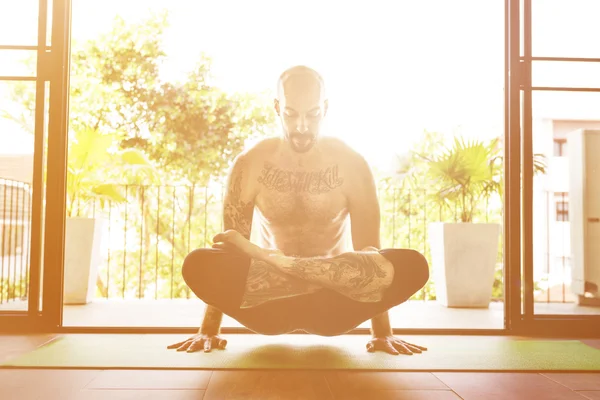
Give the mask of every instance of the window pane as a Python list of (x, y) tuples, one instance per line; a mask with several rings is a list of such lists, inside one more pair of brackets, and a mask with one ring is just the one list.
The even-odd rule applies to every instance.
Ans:
[(39, 0), (21, 0), (17, 1), (3, 2), (0, 9), (0, 45), (29, 45), (27, 46), (37, 45), (38, 35), (38, 18)]
[(598, 15), (600, 15), (600, 3), (596, 0), (532, 0), (532, 56), (581, 57), (600, 58), (600, 48), (597, 44), (600, 33), (600, 24), (598, 24)]
[(36, 76), (36, 66), (37, 54), (35, 51), (19, 50), (0, 50), (0, 76), (8, 76), (31, 77)]
[[(583, 130), (596, 131), (600, 132), (600, 93), (588, 92), (553, 92), (539, 91), (532, 94), (533, 116), (533, 149), (535, 153), (545, 156), (546, 173), (538, 175), (534, 180), (533, 213), (533, 258), (535, 313), (542, 314), (600, 314), (600, 308), (580, 306), (580, 303), (593, 294), (584, 291), (584, 282), (594, 282), (599, 275), (590, 269), (595, 268), (594, 263), (584, 264), (574, 255), (580, 246), (573, 246), (574, 240), (579, 243), (583, 240), (586, 249), (596, 245), (584, 232), (585, 221), (583, 217), (581, 207), (575, 207), (587, 192), (595, 190), (592, 186), (600, 179), (598, 172), (600, 168), (592, 167), (586, 169), (587, 180), (585, 186), (578, 183), (576, 166), (583, 163), (570, 164), (574, 160), (579, 161), (583, 159), (582, 152), (568, 140)], [(563, 146), (563, 157), (556, 156), (559, 143)], [(595, 154), (584, 157), (589, 163), (598, 159)], [(566, 147), (570, 146), (567, 156)], [(580, 233), (572, 236), (573, 231)]]
[(532, 61), (532, 86), (543, 87), (563, 87), (586, 88), (600, 88), (600, 63), (592, 62), (568, 62), (546, 61)]
[(24, 82), (6, 81), (0, 83), (0, 311), (27, 311), (29, 290), (28, 280), (30, 268), (30, 242), (32, 207), (33, 153), (34, 149), (33, 131), (34, 125), (33, 101), (35, 93), (35, 82)]

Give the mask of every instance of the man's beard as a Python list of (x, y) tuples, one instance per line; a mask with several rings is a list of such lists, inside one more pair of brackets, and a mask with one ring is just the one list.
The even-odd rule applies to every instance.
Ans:
[(291, 134), (293, 135), (288, 135), (288, 139), (290, 143), (292, 150), (299, 153), (303, 153), (307, 152), (315, 145), (316, 137), (311, 134)]

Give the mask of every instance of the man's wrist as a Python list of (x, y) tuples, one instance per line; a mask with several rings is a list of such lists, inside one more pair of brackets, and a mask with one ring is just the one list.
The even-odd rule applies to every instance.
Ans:
[(220, 323), (215, 325), (215, 321), (204, 321), (199, 330), (199, 333), (204, 335), (215, 336), (219, 334), (220, 332)]
[(201, 328), (199, 332), (200, 334), (210, 336), (215, 336), (219, 335), (220, 331), (220, 329), (207, 329)]
[(391, 328), (392, 327), (379, 327), (373, 326), (371, 330), (372, 336), (376, 337), (380, 337), (393, 336), (393, 332)]
[(371, 332), (374, 337), (379, 337), (392, 336), (393, 333), (389, 319), (389, 316), (387, 312), (381, 314), (374, 317), (371, 321)]
[(200, 333), (206, 335), (214, 336), (219, 334), (220, 330), (221, 320), (222, 322), (223, 313), (219, 310), (208, 305), (206, 306), (204, 318), (200, 328)]

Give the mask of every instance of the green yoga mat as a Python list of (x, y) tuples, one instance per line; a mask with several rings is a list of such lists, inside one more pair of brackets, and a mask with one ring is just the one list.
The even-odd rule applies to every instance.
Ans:
[(186, 353), (165, 349), (168, 345), (185, 339), (187, 335), (127, 334), (78, 334), (62, 336), (35, 350), (4, 363), (3, 367), (91, 369), (285, 369), (440, 371), (580, 371), (600, 370), (600, 351), (577, 340), (518, 339), (506, 337), (470, 336), (429, 336), (401, 337), (406, 341), (428, 347), (428, 352), (411, 356), (394, 356), (379, 352), (369, 353), (364, 348), (370, 336), (360, 335), (347, 335), (336, 337), (322, 337), (307, 335), (262, 336), (258, 335), (224, 335), (228, 340), (227, 350), (208, 353)]

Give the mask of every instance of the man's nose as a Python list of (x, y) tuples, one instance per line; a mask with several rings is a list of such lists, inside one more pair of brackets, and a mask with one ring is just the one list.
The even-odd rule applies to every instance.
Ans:
[(297, 127), (297, 131), (300, 133), (304, 133), (308, 132), (308, 125), (305, 117), (300, 117), (298, 120)]

